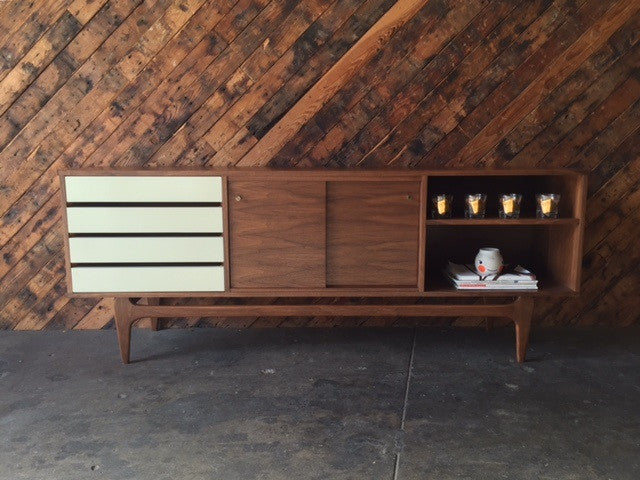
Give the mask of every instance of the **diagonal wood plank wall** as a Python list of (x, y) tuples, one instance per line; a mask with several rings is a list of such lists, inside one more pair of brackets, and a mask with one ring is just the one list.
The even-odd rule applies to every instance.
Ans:
[[(549, 324), (631, 324), (640, 322), (640, 47), (640, 0), (398, 0), (36, 0), (32, 2), (0, 1), (0, 278), (0, 329), (100, 328), (112, 326), (110, 300), (70, 300), (64, 296), (58, 169), (97, 166), (158, 168), (173, 166), (245, 165), (355, 167), (568, 166), (591, 171), (582, 297), (539, 303), (537, 321)], [(237, 326), (371, 324), (369, 319), (250, 319), (228, 321)], [(174, 325), (226, 324), (227, 320), (175, 320)], [(380, 324), (398, 323), (398, 319), (376, 320)]]

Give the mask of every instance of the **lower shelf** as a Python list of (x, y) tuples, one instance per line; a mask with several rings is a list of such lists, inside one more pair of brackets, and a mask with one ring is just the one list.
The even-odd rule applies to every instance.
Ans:
[(445, 297), (493, 297), (520, 296), (543, 297), (553, 297), (574, 296), (578, 294), (577, 292), (564, 285), (551, 281), (540, 280), (538, 290), (486, 290), (488, 289), (460, 290), (456, 289), (447, 279), (441, 278), (427, 279), (426, 290), (425, 295), (436, 297), (440, 296)]

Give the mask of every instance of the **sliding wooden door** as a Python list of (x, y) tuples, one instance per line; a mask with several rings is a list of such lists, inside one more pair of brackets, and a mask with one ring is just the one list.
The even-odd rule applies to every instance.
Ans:
[(230, 180), (228, 197), (229, 211), (230, 282), (232, 288), (325, 288), (325, 183), (321, 181), (256, 180), (252, 181)]
[(327, 183), (327, 286), (417, 286), (418, 267), (419, 217), (419, 198), (420, 182), (416, 181), (336, 181)]

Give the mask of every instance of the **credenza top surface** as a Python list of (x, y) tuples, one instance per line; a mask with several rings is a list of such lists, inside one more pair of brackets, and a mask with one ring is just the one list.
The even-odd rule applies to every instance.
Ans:
[(120, 175), (141, 176), (153, 176), (158, 175), (175, 176), (188, 175), (199, 176), (203, 175), (240, 176), (248, 176), (259, 177), (264, 175), (271, 177), (276, 176), (304, 178), (312, 179), (357, 178), (369, 179), (373, 178), (382, 180), (395, 179), (418, 178), (424, 176), (444, 176), (448, 177), (463, 176), (547, 176), (568, 175), (575, 176), (586, 175), (582, 171), (571, 169), (441, 169), (418, 170), (406, 169), (380, 169), (372, 170), (336, 169), (277, 169), (252, 167), (244, 168), (178, 169), (128, 169), (124, 168), (110, 169), (106, 168), (102, 169), (95, 168), (85, 169), (63, 170), (58, 173), (63, 176), (91, 175), (100, 176), (116, 176)]

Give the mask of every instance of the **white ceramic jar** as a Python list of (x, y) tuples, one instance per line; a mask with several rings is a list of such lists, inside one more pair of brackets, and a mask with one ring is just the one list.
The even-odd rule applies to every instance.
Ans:
[(498, 248), (485, 247), (487, 248), (480, 248), (476, 257), (475, 258), (475, 268), (478, 274), (483, 278), (499, 274), (502, 270), (504, 265), (502, 256)]

